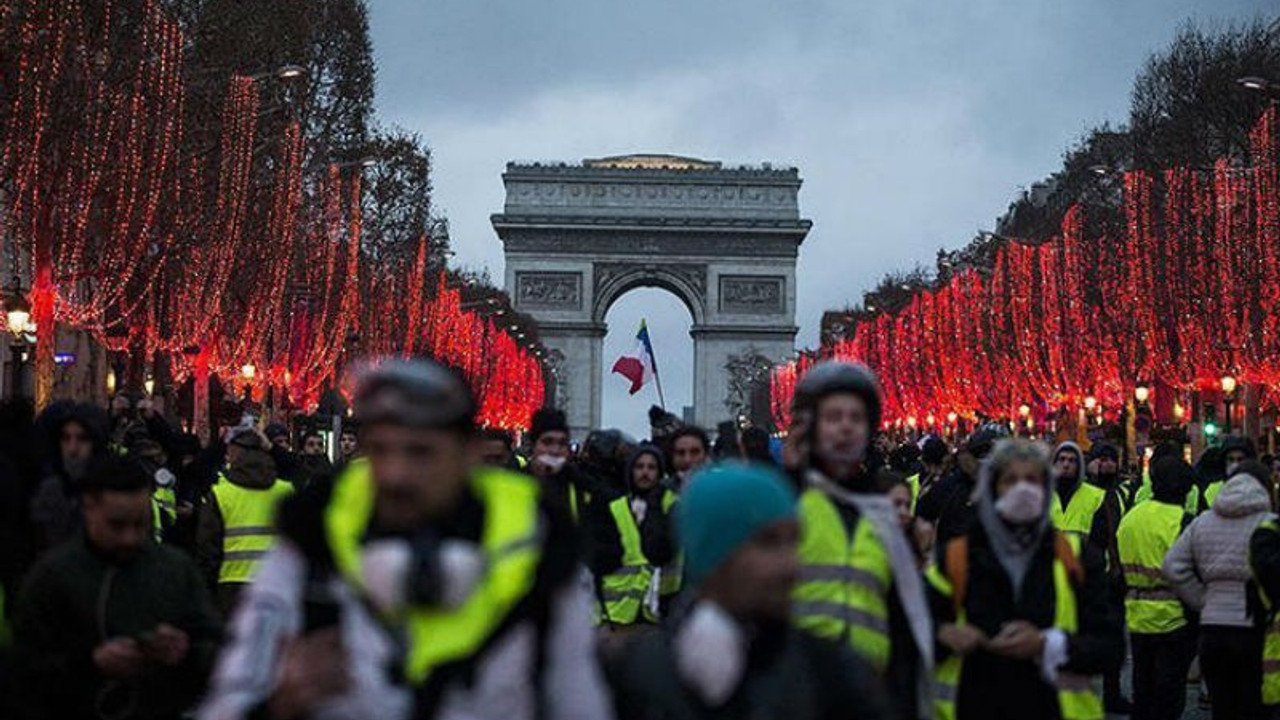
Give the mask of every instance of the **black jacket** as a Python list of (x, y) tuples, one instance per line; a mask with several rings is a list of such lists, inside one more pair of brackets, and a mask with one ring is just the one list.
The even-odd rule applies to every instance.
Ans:
[[(1056, 603), (1053, 579), (1054, 533), (1046, 532), (1025, 578), (1022, 598), (1014, 599), (1012, 585), (991, 548), (983, 527), (975, 523), (969, 534), (968, 588), (964, 598), (967, 621), (993, 638), (1007, 621), (1023, 619), (1042, 629), (1053, 627)], [(1051, 720), (1060, 717), (1056, 690), (1042, 679), (1037, 662), (1013, 660), (979, 650), (965, 658), (957, 701), (957, 718), (991, 720), (1032, 718)], [(1083, 675), (1097, 675), (1119, 668), (1124, 652), (1122, 617), (1108, 598), (1108, 584), (1102, 554), (1095, 548), (1085, 544), (1082, 560), (1084, 575), (1083, 584), (1075, 588), (1079, 619), (1079, 631), (1068, 636), (1068, 661), (1063, 670)], [(956, 615), (953, 600), (929, 586), (929, 594), (936, 627), (955, 622)], [(946, 648), (938, 647), (938, 663), (947, 658)], [(946, 576), (945, 550), (939, 568)]]
[(930, 490), (919, 498), (916, 508), (916, 516), (931, 523), (936, 527), (936, 547), (941, 551), (951, 539), (964, 535), (974, 523), (975, 515), (970, 499), (974, 489), (974, 481), (959, 468), (955, 469), (933, 485)]
[(883, 689), (869, 666), (846, 648), (781, 625), (757, 628), (749, 649), (745, 675), (727, 701), (721, 707), (710, 707), (685, 685), (678, 674), (672, 634), (669, 629), (640, 638), (607, 669), (613, 688), (618, 720), (885, 720), (892, 718)]
[(220, 641), (220, 628), (209, 596), (192, 561), (180, 551), (149, 543), (131, 560), (118, 564), (95, 552), (82, 536), (50, 552), (30, 571), (18, 600), (14, 633), (24, 705), (29, 718), (93, 718), (96, 697), (111, 683), (99, 673), (92, 661), (92, 649), (108, 638), (139, 636), (164, 622), (187, 632), (191, 644), (186, 660), (175, 668), (149, 664), (135, 680), (117, 685), (112, 700), (137, 702), (137, 711), (123, 718), (175, 718), (195, 701), (204, 686)]

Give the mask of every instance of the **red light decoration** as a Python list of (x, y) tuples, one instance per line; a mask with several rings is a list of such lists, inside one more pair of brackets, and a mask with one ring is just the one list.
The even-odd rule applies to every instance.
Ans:
[[(371, 257), (362, 245), (362, 182), (358, 169), (332, 165), (319, 177), (308, 177), (304, 166), (310, 145), (297, 122), (285, 125), (281, 137), (263, 137), (260, 84), (249, 77), (229, 77), (214, 148), (190, 155), (185, 104), (190, 93), (183, 76), (185, 37), (159, 1), (86, 3), (69, 0), (12, 0), (0, 3), (0, 21), (14, 30), (16, 67), (0, 150), (0, 171), (13, 182), (0, 212), (0, 244), (0, 257), (14, 257), (30, 280), (33, 318), (39, 328), (37, 355), (51, 354), (54, 323), (90, 331), (110, 350), (169, 355), (176, 379), (195, 376), (199, 395), (212, 375), (239, 394), (273, 388), (301, 408), (314, 406), (324, 388), (335, 384), (350, 338), (360, 338), (360, 351), (378, 355), (428, 355), (461, 369), (477, 396), (482, 424), (520, 429), (544, 399), (543, 366), (525, 346), (478, 315), (462, 310), (459, 291), (426, 278), (430, 242), (420, 236), (413, 258)], [(253, 378), (241, 377), (241, 367), (255, 366)]]
[[(855, 324), (848, 338), (820, 350), (819, 356), (862, 361), (877, 371), (883, 383), (886, 427), (899, 426), (908, 417), (1015, 417), (1021, 404), (1030, 401), (1037, 417), (1078, 409), (1090, 395), (1113, 416), (1131, 397), (1139, 378), (1151, 378), (1177, 395), (1198, 388), (1211, 388), (1225, 370), (1262, 389), (1272, 407), (1280, 398), (1280, 185), (1277, 110), (1273, 104), (1259, 119), (1250, 134), (1251, 155), (1247, 166), (1220, 159), (1211, 171), (1175, 167), (1158, 174), (1135, 170), (1124, 176), (1123, 202), (1117, 210), (1073, 207), (1066, 213), (1058, 235), (1035, 243), (1011, 242), (998, 249), (991, 270), (960, 269), (940, 288), (921, 291), (893, 315), (881, 311)], [(776, 424), (788, 427), (795, 382), (813, 362), (808, 356), (776, 367), (771, 376), (771, 406)], [(1124, 222), (1109, 222), (1109, 212)]]

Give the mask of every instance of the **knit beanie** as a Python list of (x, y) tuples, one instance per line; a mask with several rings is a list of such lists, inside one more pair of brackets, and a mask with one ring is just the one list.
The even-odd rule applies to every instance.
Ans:
[(691, 584), (700, 584), (757, 532), (777, 522), (796, 517), (794, 492), (778, 473), (767, 467), (737, 463), (725, 463), (701, 471), (693, 476), (681, 497), (677, 512), (677, 529), (685, 555), (685, 573)]
[(529, 435), (532, 442), (536, 442), (544, 433), (557, 431), (569, 434), (569, 428), (564, 412), (554, 408), (541, 408), (534, 413), (531, 419)]

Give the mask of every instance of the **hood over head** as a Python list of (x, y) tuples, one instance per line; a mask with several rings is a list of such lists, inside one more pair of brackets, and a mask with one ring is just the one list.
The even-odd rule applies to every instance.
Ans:
[[(1061, 452), (1065, 450), (1072, 452), (1076, 456), (1077, 462), (1077, 482), (1083, 481), (1086, 475), (1086, 459), (1083, 450), (1074, 442), (1067, 441), (1056, 446), (1049, 458), (1051, 469), (1051, 475), (1053, 474), (1052, 467), (1053, 463)], [(1058, 481), (1056, 477), (1051, 478), (1054, 482)]]
[(666, 466), (665, 459), (661, 450), (655, 445), (642, 443), (635, 450), (630, 457), (626, 465), (625, 478), (628, 491), (634, 490), (633, 483), (633, 475), (635, 466), (640, 457), (647, 455), (653, 456), (657, 462), (659, 470), (659, 483), (666, 475)]
[(1182, 504), (1195, 482), (1195, 470), (1178, 456), (1166, 455), (1154, 461), (1151, 467), (1151, 481), (1153, 498), (1158, 501), (1173, 504)]
[(1224, 518), (1237, 518), (1271, 510), (1271, 497), (1263, 481), (1246, 472), (1239, 472), (1224, 483), (1212, 506), (1212, 512)]

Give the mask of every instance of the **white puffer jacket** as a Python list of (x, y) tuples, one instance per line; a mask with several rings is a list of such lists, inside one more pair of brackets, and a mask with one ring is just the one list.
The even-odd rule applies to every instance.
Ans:
[(1249, 627), (1255, 622), (1248, 615), (1246, 584), (1251, 578), (1248, 557), (1250, 537), (1259, 523), (1271, 515), (1270, 497), (1260, 482), (1248, 474), (1238, 474), (1224, 484), (1211, 509), (1194, 520), (1166, 554), (1162, 571), (1182, 600), (1190, 607), (1201, 612), (1201, 624), (1208, 626)]

